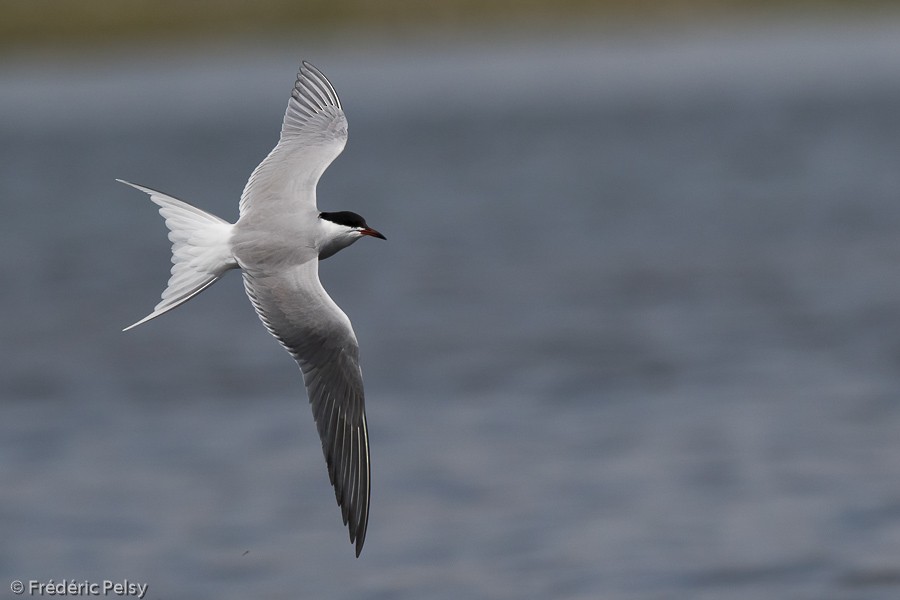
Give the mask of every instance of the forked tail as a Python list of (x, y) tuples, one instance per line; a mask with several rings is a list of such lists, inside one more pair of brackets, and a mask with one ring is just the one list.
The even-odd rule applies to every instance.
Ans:
[(168, 237), (172, 244), (172, 263), (171, 276), (159, 302), (154, 308), (153, 312), (124, 330), (129, 330), (167, 312), (195, 296), (218, 280), (227, 270), (238, 267), (232, 253), (230, 242), (232, 224), (177, 199), (152, 189), (121, 180), (116, 180), (146, 193), (159, 209), (170, 232)]

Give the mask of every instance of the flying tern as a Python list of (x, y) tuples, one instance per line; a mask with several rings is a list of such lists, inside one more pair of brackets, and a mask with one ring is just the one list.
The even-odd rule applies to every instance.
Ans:
[(304, 60), (299, 70), (284, 117), (279, 142), (251, 174), (239, 202), (239, 219), (233, 224), (161, 192), (122, 180), (117, 180), (148, 194), (165, 220), (172, 246), (172, 270), (167, 286), (152, 313), (126, 329), (130, 329), (163, 314), (196, 296), (232, 269), (241, 269), (245, 290), (262, 323), (299, 364), (321, 441), (329, 474), (343, 518), (358, 558), (366, 537), (370, 499), (370, 457), (358, 343), (349, 319), (323, 288), (318, 275), (319, 262), (366, 236), (386, 239), (354, 211), (322, 212), (316, 206), (316, 185), (323, 172), (346, 146), (348, 124), (337, 94), (325, 74)]

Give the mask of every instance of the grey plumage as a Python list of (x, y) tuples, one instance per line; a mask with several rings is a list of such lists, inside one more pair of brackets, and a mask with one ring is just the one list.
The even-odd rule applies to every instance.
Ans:
[(322, 173), (346, 146), (347, 123), (336, 92), (324, 74), (304, 60), (293, 88), (277, 145), (253, 171), (240, 197), (240, 219), (233, 225), (177, 199), (145, 187), (128, 184), (150, 195), (166, 220), (173, 246), (173, 270), (168, 286), (154, 312), (131, 327), (146, 322), (191, 299), (232, 268), (241, 268), (247, 295), (266, 328), (296, 360), (302, 372), (336, 498), (358, 557), (366, 538), (371, 490), (369, 447), (362, 376), (359, 365), (359, 347), (349, 319), (324, 290), (318, 276), (318, 262), (365, 236), (385, 238), (353, 212), (319, 213), (316, 202), (316, 185)]

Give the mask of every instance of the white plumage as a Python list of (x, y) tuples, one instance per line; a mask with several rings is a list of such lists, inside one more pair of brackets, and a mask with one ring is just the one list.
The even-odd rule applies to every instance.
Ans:
[(324, 74), (304, 60), (299, 71), (284, 118), (279, 142), (251, 175), (240, 198), (240, 218), (234, 225), (161, 192), (119, 180), (148, 194), (164, 217), (172, 244), (172, 275), (153, 313), (126, 329), (131, 329), (174, 308), (200, 293), (232, 268), (242, 269), (245, 290), (264, 325), (297, 361), (301, 369), (322, 444), (328, 472), (358, 557), (366, 536), (370, 497), (370, 461), (363, 386), (358, 344), (349, 319), (324, 290), (318, 276), (318, 262), (365, 236), (385, 238), (354, 212), (321, 213), (316, 204), (316, 185), (322, 173), (346, 146), (347, 123), (336, 92)]

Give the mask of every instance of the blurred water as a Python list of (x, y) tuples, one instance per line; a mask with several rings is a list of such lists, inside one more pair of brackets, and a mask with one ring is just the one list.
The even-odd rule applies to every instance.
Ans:
[[(900, 594), (900, 201), (900, 24), (758, 27), (683, 34), (426, 43), (376, 47), (283, 43), (123, 52), (117, 56), (14, 58), (0, 65), (0, 234), (3, 362), (0, 366), (0, 578), (11, 579), (123, 579), (150, 583), (149, 598), (881, 598)], [(366, 550), (355, 560), (330, 489), (299, 374), (291, 360), (263, 330), (233, 275), (174, 313), (125, 335), (118, 330), (150, 311), (169, 273), (164, 227), (146, 198), (112, 181), (116, 176), (151, 185), (233, 220), (244, 179), (275, 141), (296, 64), (303, 55), (332, 77), (350, 119), (351, 143), (320, 184), (321, 208), (357, 210), (390, 241), (364, 241), (322, 265), (326, 286), (353, 320), (362, 347), (373, 455), (373, 504)]]

